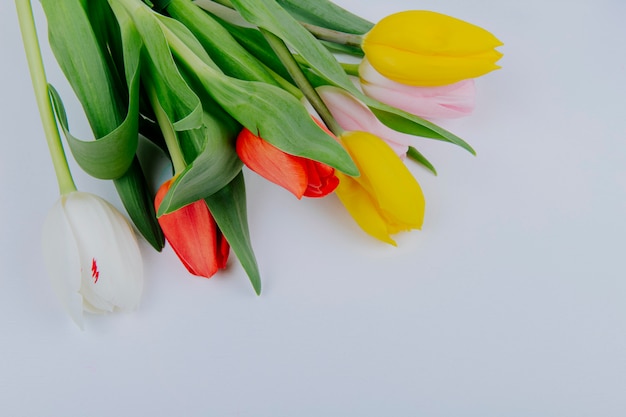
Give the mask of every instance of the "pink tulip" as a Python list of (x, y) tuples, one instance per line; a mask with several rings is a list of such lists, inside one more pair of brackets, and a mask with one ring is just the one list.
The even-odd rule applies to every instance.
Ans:
[(473, 79), (467, 79), (452, 84), (433, 87), (424, 87), (405, 85), (389, 79), (377, 72), (367, 60), (363, 58), (359, 71), (361, 86), (365, 94), (381, 102), (398, 108), (412, 114), (428, 119), (449, 119), (462, 117), (471, 114), (475, 105), (475, 87)]
[(365, 104), (350, 94), (339, 88), (331, 86), (323, 86), (316, 89), (318, 93), (339, 125), (346, 131), (360, 131), (370, 133), (384, 140), (394, 151), (399, 157), (405, 157), (410, 143), (415, 140), (414, 136), (399, 132), (392, 129), (383, 124)]

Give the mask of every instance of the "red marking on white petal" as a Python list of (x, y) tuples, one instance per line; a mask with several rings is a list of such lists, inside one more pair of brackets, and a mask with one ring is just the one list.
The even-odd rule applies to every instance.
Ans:
[(92, 258), (92, 267), (91, 265), (92, 276), (94, 279), (94, 284), (98, 282), (99, 277), (100, 273), (98, 269), (97, 263), (95, 258)]

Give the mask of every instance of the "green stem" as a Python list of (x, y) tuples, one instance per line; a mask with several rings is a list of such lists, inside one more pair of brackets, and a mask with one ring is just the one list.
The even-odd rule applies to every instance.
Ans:
[(352, 34), (329, 29), (307, 23), (301, 22), (299, 23), (318, 39), (328, 41), (334, 43), (357, 48), (361, 48), (363, 39), (363, 35)]
[(229, 8), (234, 9), (234, 7), (231, 2), (230, 0), (214, 0), (212, 1), (221, 5)]
[(350, 75), (358, 77), (359, 75), (359, 64), (340, 63), (340, 64), (344, 70), (348, 75)]
[(149, 99), (165, 141), (174, 169), (175, 175), (178, 175), (184, 171), (187, 165), (181, 150), (176, 133), (166, 113), (160, 105), (156, 89), (152, 83), (145, 83), (144, 85), (147, 91)]
[(30, 0), (15, 0), (18, 15), (18, 19), (21, 31), (32, 83), (45, 135), (61, 195), (76, 191), (76, 187), (71, 175), (59, 133), (50, 98), (48, 84), (46, 76)]
[(263, 64), (266, 70), (282, 88), (295, 97), (300, 100), (305, 96), (300, 89), (299, 89), (290, 82), (285, 79), (278, 74), (270, 68), (267, 65)]
[(289, 50), (285, 43), (278, 37), (270, 32), (260, 28), (260, 30), (276, 54), (287, 70), (289, 74), (311, 104), (326, 125), (335, 135), (339, 136), (344, 131), (336, 121), (327, 107), (315, 89), (310, 83), (302, 71), (296, 60)]

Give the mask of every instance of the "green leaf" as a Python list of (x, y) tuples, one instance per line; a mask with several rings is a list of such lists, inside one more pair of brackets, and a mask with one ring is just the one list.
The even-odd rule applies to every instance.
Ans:
[(359, 48), (353, 46), (340, 44), (327, 41), (323, 40), (318, 41), (323, 45), (332, 53), (344, 54), (349, 55), (357, 56), (362, 58), (364, 55), (363, 51)]
[[(331, 83), (346, 90), (367, 104), (375, 113), (383, 123), (394, 129), (410, 134), (442, 140), (458, 145), (474, 154), (474, 150), (464, 141), (455, 135), (440, 127), (423, 119), (368, 97), (356, 89), (332, 54), (273, 0), (232, 0), (233, 4), (247, 21), (273, 33), (293, 48), (307, 62), (310, 68), (326, 80), (325, 84)], [(316, 76), (309, 70), (307, 75)]]
[(107, 63), (98, 41), (93, 31), (84, 8), (80, 0), (41, 0), (48, 24), (48, 29), (50, 44), (58, 63), (75, 92), (83, 107), (88, 120), (97, 138), (106, 135), (121, 123), (122, 119), (121, 115), (125, 113), (126, 109), (124, 105), (116, 99), (117, 95), (111, 75), (107, 67)]
[(435, 168), (426, 158), (426, 157), (415, 148), (409, 145), (407, 156), (411, 159), (422, 165), (430, 171), (436, 176), (437, 172)]
[(321, 129), (313, 120), (303, 105), (289, 93), (267, 84), (232, 79), (227, 82), (220, 83), (215, 80), (205, 85), (215, 100), (236, 119), (253, 133), (287, 153), (322, 162), (350, 175), (358, 175), (358, 169), (347, 152), (336, 140)]
[(476, 154), (475, 150), (466, 142), (459, 137), (433, 123), (419, 117), (368, 98), (364, 96), (361, 98), (370, 108), (381, 122), (391, 128), (397, 131), (417, 136), (444, 141), (454, 144), (461, 147), (474, 155)]
[(372, 23), (327, 0), (316, 0), (312, 1), (306, 0), (277, 0), (277, 2), (287, 10), (298, 20), (318, 26), (347, 33), (358, 34), (364, 34), (374, 27)]
[(251, 243), (250, 239), (247, 215), (245, 187), (243, 172), (240, 172), (231, 183), (205, 200), (217, 224), (236, 255), (247, 274), (254, 289), (258, 296), (261, 292), (261, 279), (257, 263)]
[(230, 0), (245, 20), (272, 33), (283, 40), (287, 44), (298, 54), (307, 61), (309, 65), (324, 77), (349, 91), (356, 90), (340, 65), (332, 54), (308, 31), (274, 0)]
[(197, 132), (193, 131), (180, 132), (179, 137), (182, 144), (193, 140), (185, 135), (198, 133), (204, 137), (204, 148), (198, 153), (195, 148), (197, 144), (192, 144), (193, 151), (189, 150), (190, 146), (183, 147), (192, 162), (187, 167), (176, 179), (163, 199), (158, 211), (157, 216), (169, 213), (195, 201), (209, 197), (232, 181), (241, 170), (242, 164), (235, 151), (234, 140), (240, 129), (240, 125), (225, 115), (219, 116), (205, 112), (203, 128)]
[(193, 42), (185, 37), (181, 38), (171, 31), (166, 31), (168, 43), (174, 56), (185, 65), (185, 69), (194, 75), (203, 88), (206, 94), (213, 98), (223, 109), (242, 125), (255, 134), (287, 153), (319, 161), (350, 175), (358, 175), (358, 169), (345, 149), (333, 138), (322, 130), (313, 120), (302, 103), (286, 91), (273, 85), (260, 82), (241, 80), (230, 77), (206, 64), (202, 57), (202, 53), (197, 53), (197, 46), (190, 46), (184, 41)]
[[(141, 40), (134, 35), (132, 26), (108, 24), (105, 32), (100, 24), (92, 28), (85, 8), (86, 2), (79, 0), (41, 0), (47, 19), (51, 46), (60, 66), (82, 105), (95, 137), (101, 138), (118, 129), (125, 119), (137, 121), (138, 116), (129, 114), (133, 109), (133, 99), (129, 90), (137, 85)], [(162, 250), (164, 238), (156, 219), (151, 195), (148, 189), (144, 175), (136, 158), (131, 158), (130, 167), (122, 176), (114, 180), (115, 185), (121, 200), (134, 224), (147, 241), (157, 250)], [(128, 141), (137, 141), (138, 133), (126, 131)], [(109, 10), (107, 13), (99, 13), (100, 19), (108, 19), (112, 16)], [(97, 8), (90, 3), (89, 11), (94, 19)], [(113, 55), (113, 51), (124, 51), (123, 56)], [(105, 7), (105, 2), (100, 2), (101, 9)], [(119, 82), (124, 77), (127, 82)]]
[(218, 19), (222, 25), (230, 32), (240, 45), (241, 45), (261, 62), (284, 79), (293, 83), (290, 75), (263, 35), (259, 30), (235, 25), (225, 21)]
[(122, 177), (114, 180), (114, 184), (123, 204), (133, 223), (144, 237), (157, 251), (161, 251), (164, 245), (165, 241), (163, 233), (156, 219), (153, 197), (148, 191), (148, 186), (141, 166), (137, 158), (135, 158), (129, 169)]
[[(138, 142), (137, 126), (138, 98), (138, 91), (131, 95), (131, 104), (132, 108), (126, 120), (112, 132), (95, 141), (83, 141), (75, 137), (70, 133), (65, 109), (57, 91), (50, 84), (49, 89), (56, 114), (74, 157), (82, 169), (87, 173), (97, 178), (104, 179), (113, 179), (121, 177), (128, 169), (134, 158)], [(138, 79), (136, 79), (134, 90), (138, 89)], [(131, 113), (135, 113), (135, 117), (131, 117)]]
[[(381, 102), (367, 96), (357, 89), (350, 89), (349, 93), (353, 95), (367, 105), (381, 122), (387, 126), (397, 131), (408, 134), (452, 143), (465, 149), (469, 152), (475, 155), (475, 151), (469, 144), (459, 137), (443, 128), (431, 122), (420, 117)], [(311, 84), (316, 87), (327, 85), (332, 82), (318, 75), (309, 69), (305, 69), (304, 73)]]
[(179, 72), (173, 58), (159, 22), (156, 17), (154, 12), (141, 2), (128, 2), (117, 0), (110, 0), (111, 5), (119, 21), (126, 20), (132, 20), (135, 28), (143, 41), (145, 51), (149, 58), (144, 60), (145, 70), (142, 75), (150, 79), (146, 82), (151, 82), (155, 84), (159, 101), (176, 130), (182, 130), (200, 128), (202, 121), (202, 106), (197, 96), (186, 83)]
[(273, 77), (257, 59), (242, 47), (220, 23), (189, 0), (173, 0), (167, 9), (170, 16), (184, 24), (195, 36), (222, 71), (229, 76), (241, 79), (259, 81), (277, 85)]

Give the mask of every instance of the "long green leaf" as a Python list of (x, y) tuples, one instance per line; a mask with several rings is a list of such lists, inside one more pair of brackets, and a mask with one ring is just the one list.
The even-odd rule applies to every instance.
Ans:
[[(176, 179), (163, 199), (158, 211), (157, 216), (169, 213), (195, 201), (208, 197), (226, 186), (241, 171), (242, 163), (235, 150), (234, 143), (235, 138), (241, 128), (240, 125), (226, 115), (222, 115), (218, 110), (214, 109), (212, 113), (205, 112), (203, 127), (197, 131), (188, 131), (180, 132), (179, 136), (186, 159), (193, 161), (187, 167)], [(190, 135), (201, 135), (204, 143), (203, 148), (199, 149), (196, 143), (188, 143), (194, 140)]]
[(330, 83), (342, 88), (354, 95), (373, 109), (382, 122), (394, 129), (407, 133), (446, 141), (460, 146), (474, 154), (473, 149), (464, 141), (455, 135), (436, 125), (423, 119), (382, 103), (366, 96), (354, 86), (332, 54), (294, 19), (273, 0), (231, 0), (237, 9), (247, 21), (271, 32), (292, 47), (308, 64), (310, 68), (326, 80), (326, 84)]
[[(58, 62), (82, 105), (95, 137), (102, 138), (119, 128), (125, 119), (136, 121), (127, 123), (127, 127), (136, 124), (137, 114), (131, 115), (134, 105), (128, 89), (137, 85), (140, 38), (139, 45), (127, 36), (122, 47), (121, 34), (111, 36), (117, 28), (115, 24), (108, 25), (111, 31), (103, 31), (101, 26), (91, 26), (85, 0), (41, 0), (48, 23), (50, 43)], [(148, 190), (142, 170), (136, 158), (131, 156), (128, 169), (122, 176), (114, 180), (120, 198), (133, 222), (144, 237), (156, 250), (162, 250), (164, 238), (156, 220), (151, 195)], [(116, 132), (132, 143), (137, 141), (138, 132), (122, 128)], [(124, 51), (123, 61), (116, 65), (114, 56), (110, 55), (113, 50)], [(99, 15), (102, 20), (111, 19), (111, 11)], [(125, 68), (125, 72), (120, 74), (116, 68)], [(89, 7), (89, 13), (95, 13), (96, 8)], [(120, 82), (121, 77), (126, 77), (126, 82)], [(100, 146), (97, 139), (96, 144), (88, 146)]]
[(277, 0), (278, 3), (286, 9), (298, 20), (326, 28), (352, 34), (363, 34), (369, 31), (373, 27), (372, 23), (356, 15), (328, 0)]
[(191, 31), (223, 72), (229, 76), (241, 79), (259, 81), (277, 85), (273, 77), (257, 59), (242, 47), (220, 23), (189, 0), (173, 0), (167, 8), (169, 15), (181, 22)]
[[(102, 179), (115, 179), (121, 177), (129, 168), (134, 158), (138, 142), (137, 114), (138, 110), (138, 93), (131, 94), (131, 111), (125, 121), (113, 131), (96, 141), (83, 141), (73, 136), (70, 132), (65, 109), (60, 96), (54, 87), (50, 86), (50, 93), (56, 114), (74, 157), (83, 170), (94, 177)], [(133, 88), (138, 90), (138, 85)], [(138, 84), (137, 78), (134, 84)], [(130, 114), (134, 112), (134, 118)]]
[(183, 79), (174, 61), (163, 33), (153, 11), (139, 1), (132, 1), (108, 0), (119, 21), (132, 20), (135, 29), (143, 41), (144, 47), (149, 59), (144, 60), (144, 77), (149, 76), (154, 83), (158, 82), (159, 88), (156, 89), (160, 102), (176, 130), (196, 129), (202, 126), (202, 107), (199, 99)]
[(358, 169), (344, 148), (314, 122), (301, 102), (284, 90), (273, 85), (260, 82), (241, 80), (229, 77), (206, 63), (202, 56), (206, 53), (199, 43), (188, 35), (178, 36), (165, 25), (165, 18), (159, 17), (169, 46), (177, 60), (184, 63), (185, 69), (195, 75), (207, 94), (211, 97), (238, 122), (260, 137), (287, 153), (319, 161), (350, 175), (358, 175)]
[(324, 77), (349, 91), (356, 90), (336, 59), (320, 42), (274, 0), (230, 0), (245, 20), (272, 33), (280, 38), (305, 60), (314, 69)]
[(261, 290), (261, 279), (257, 263), (251, 243), (248, 226), (246, 200), (245, 187), (243, 172), (240, 172), (233, 180), (230, 184), (206, 199), (207, 204), (219, 227), (229, 243), (247, 274), (256, 293), (260, 296)]
[[(355, 89), (355, 91), (350, 91), (350, 93), (367, 105), (381, 122), (391, 128), (400, 132), (416, 136), (448, 142), (464, 148), (470, 153), (475, 154), (474, 150), (469, 144), (459, 137), (443, 128), (431, 122), (420, 117), (381, 102), (367, 96), (360, 91)], [(305, 69), (304, 73), (313, 86), (317, 87), (330, 84), (329, 81), (310, 70)]]
[(80, 0), (41, 0), (48, 24), (48, 32), (51, 48), (61, 68), (71, 84), (84, 109), (88, 120), (97, 138), (106, 135), (121, 123), (122, 119), (121, 115), (126, 111), (125, 106), (116, 100), (116, 92), (101, 49)]

